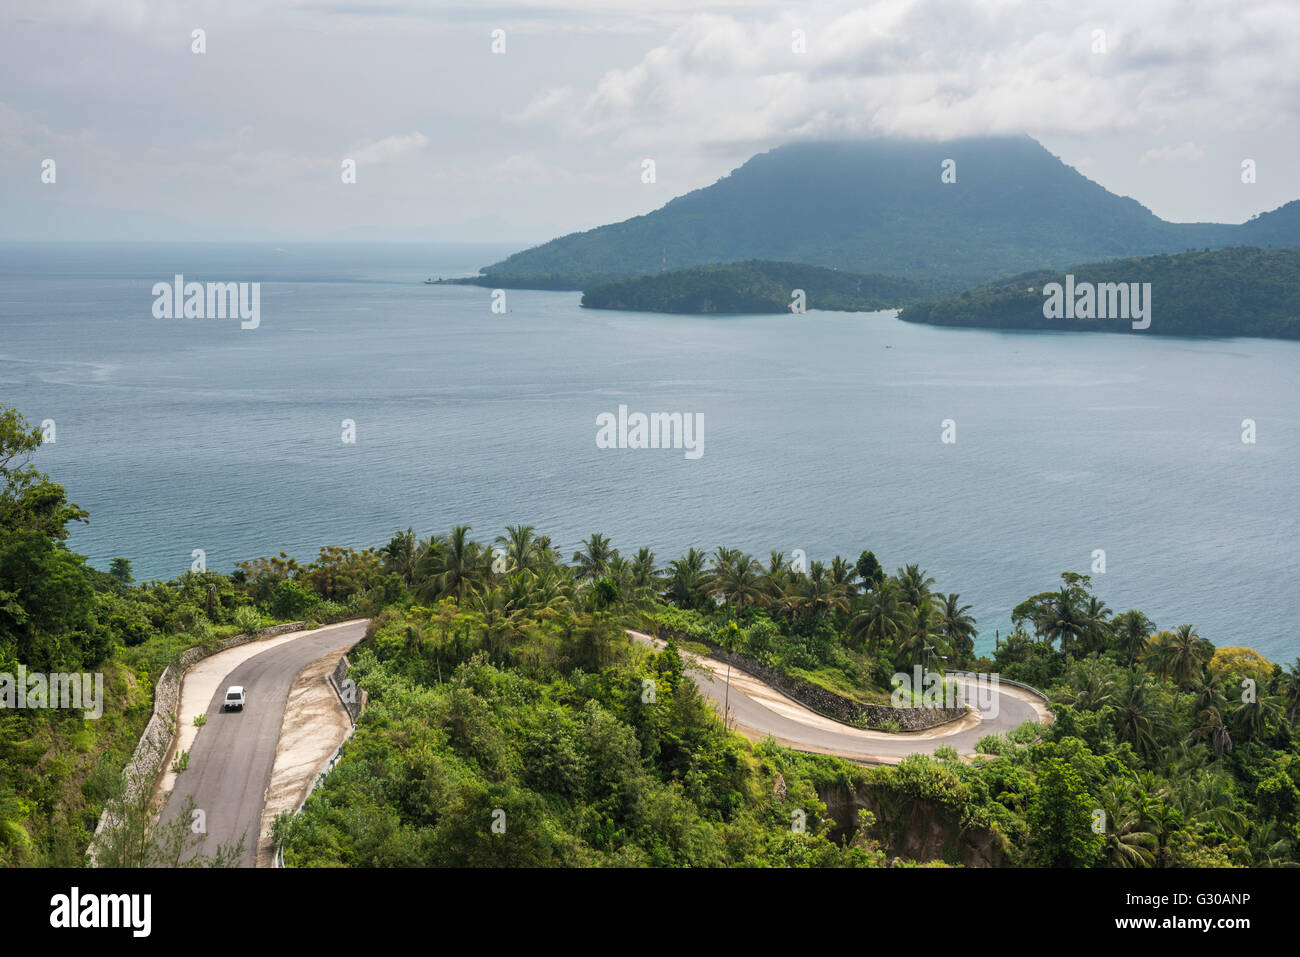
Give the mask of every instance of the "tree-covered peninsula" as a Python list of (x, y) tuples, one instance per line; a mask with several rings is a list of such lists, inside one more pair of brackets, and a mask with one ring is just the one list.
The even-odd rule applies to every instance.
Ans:
[(728, 314), (789, 313), (802, 289), (802, 308), (841, 311), (871, 311), (897, 307), (921, 297), (927, 287), (909, 280), (885, 276), (853, 273), (804, 264), (752, 260), (743, 262), (685, 268), (640, 277), (608, 281), (586, 287), (581, 304), (588, 308), (691, 314)]
[[(1037, 271), (972, 289), (940, 300), (914, 303), (901, 310), (901, 320), (938, 325), (1009, 329), (1128, 332), (1135, 334), (1300, 338), (1300, 248), (1272, 249), (1234, 246), (1226, 249), (1151, 256), (1082, 265), (1063, 271)], [(1134, 292), (1141, 296), (1151, 324), (1136, 330), (1131, 316), (1118, 315), (1121, 294), (1131, 300)], [(1051, 300), (1059, 288), (1065, 309), (1056, 311)]]

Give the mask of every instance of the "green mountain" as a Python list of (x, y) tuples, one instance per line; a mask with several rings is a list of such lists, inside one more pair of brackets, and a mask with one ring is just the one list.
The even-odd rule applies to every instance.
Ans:
[[(578, 286), (574, 279), (642, 276), (674, 268), (756, 259), (814, 264), (860, 273), (884, 274), (940, 283), (948, 291), (1033, 269), (1060, 268), (1072, 263), (1245, 244), (1300, 246), (1300, 201), (1240, 225), (1166, 223), (1133, 199), (1116, 196), (1057, 159), (1033, 139), (1021, 136), (934, 142), (886, 140), (792, 144), (756, 156), (715, 184), (678, 197), (652, 213), (553, 240), (484, 268), (484, 282)], [(942, 183), (943, 162), (954, 160), (956, 182)]]
[(583, 307), (673, 313), (790, 313), (793, 290), (803, 290), (806, 309), (866, 311), (895, 307), (917, 300), (925, 291), (920, 284), (906, 279), (851, 273), (817, 266), (752, 260), (747, 262), (673, 270), (654, 275), (599, 283), (585, 290), (582, 300)]
[(939, 325), (1013, 329), (1131, 332), (1135, 334), (1254, 336), (1300, 339), (1300, 249), (1265, 249), (1235, 246), (1227, 249), (1148, 257), (1076, 266), (1068, 271), (1075, 304), (1102, 283), (1127, 284), (1131, 295), (1135, 283), (1142, 287), (1144, 309), (1149, 306), (1150, 326), (1136, 331), (1130, 318), (1105, 318), (1050, 318), (1044, 314), (1049, 283), (1062, 285), (1061, 296), (1065, 298), (1066, 275), (1057, 271), (1038, 271), (967, 291), (949, 298), (907, 306), (900, 314), (902, 320)]

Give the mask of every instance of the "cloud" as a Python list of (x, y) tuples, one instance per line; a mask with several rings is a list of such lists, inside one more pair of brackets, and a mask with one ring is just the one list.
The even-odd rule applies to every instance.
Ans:
[(429, 138), (417, 131), (405, 134), (392, 135), (368, 144), (356, 148), (348, 155), (360, 165), (386, 163), (421, 150), (429, 143)]
[(1191, 141), (1187, 141), (1180, 145), (1175, 147), (1164, 146), (1150, 149), (1144, 152), (1138, 162), (1144, 165), (1151, 162), (1168, 163), (1178, 163), (1189, 162), (1201, 159), (1205, 155), (1203, 149)]
[[(1136, 6), (1127, 0), (1020, 2), (1013, 0), (883, 0), (865, 5), (835, 0), (764, 17), (711, 13), (696, 14), (634, 64), (606, 71), (589, 89), (546, 90), (512, 118), (519, 122), (550, 122), (569, 136), (604, 138), (622, 147), (647, 148), (667, 140), (709, 146), (880, 134), (942, 138), (992, 133), (1083, 134), (1118, 130), (1151, 131), (1189, 119), (1229, 130), (1276, 124), (1297, 111), (1300, 85), (1270, 77), (1271, 64), (1285, 61), (1300, 39), (1300, 7), (1269, 0), (1242, 0), (1231, 5), (1154, 0)], [(1106, 31), (1105, 52), (1094, 52), (1094, 30)], [(795, 31), (803, 31), (805, 52), (798, 52)]]

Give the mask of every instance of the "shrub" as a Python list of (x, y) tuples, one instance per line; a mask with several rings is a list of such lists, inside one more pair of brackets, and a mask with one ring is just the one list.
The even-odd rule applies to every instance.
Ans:
[(232, 623), (238, 628), (240, 632), (255, 636), (262, 630), (262, 617), (255, 607), (248, 605), (244, 605), (237, 608), (232, 616)]

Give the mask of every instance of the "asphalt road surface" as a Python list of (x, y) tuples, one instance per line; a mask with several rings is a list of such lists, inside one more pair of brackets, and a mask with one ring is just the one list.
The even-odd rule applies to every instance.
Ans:
[[(895, 763), (911, 753), (931, 753), (945, 744), (966, 755), (975, 753), (975, 743), (984, 735), (1009, 732), (1025, 722), (1051, 720), (1044, 702), (1024, 690), (1004, 685), (995, 686), (990, 706), (981, 712), (974, 710), (965, 718), (929, 731), (896, 734), (859, 730), (813, 712), (745, 672), (731, 667), (728, 691), (726, 663), (706, 658), (700, 660), (705, 667), (688, 667), (687, 672), (705, 696), (713, 700), (719, 712), (726, 708), (729, 726), (753, 739), (772, 737), (789, 747), (875, 763)], [(636, 640), (662, 647), (663, 642), (638, 632), (628, 632)], [(965, 679), (952, 679), (969, 686)]]
[[(195, 737), (187, 769), (179, 775), (172, 793), (168, 796), (161, 819), (164, 823), (175, 819), (192, 796), (195, 808), (205, 813), (206, 835), (204, 841), (186, 854), (212, 853), (219, 844), (235, 844), (243, 835), (244, 846), (239, 866), (254, 867), (262, 812), (277, 749), (288, 693), (295, 676), (307, 665), (336, 650), (341, 654), (363, 638), (366, 621), (350, 622), (270, 648), (236, 666), (219, 685), (206, 710), (207, 721)], [(243, 685), (248, 702), (243, 711), (222, 712), (221, 708), (228, 685)]]

